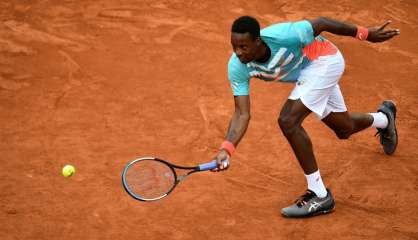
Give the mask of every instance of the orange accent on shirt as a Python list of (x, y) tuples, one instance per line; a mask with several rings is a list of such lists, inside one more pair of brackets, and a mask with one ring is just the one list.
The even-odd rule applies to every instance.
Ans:
[(320, 57), (320, 56), (324, 56), (333, 55), (337, 53), (338, 49), (329, 41), (322, 41), (315, 39), (314, 40), (314, 41), (303, 49), (303, 53), (308, 59), (312, 61)]

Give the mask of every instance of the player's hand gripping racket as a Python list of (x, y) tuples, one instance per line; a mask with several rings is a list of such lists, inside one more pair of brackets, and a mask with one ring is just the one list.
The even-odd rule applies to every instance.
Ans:
[[(194, 173), (204, 171), (217, 169), (217, 164), (216, 160), (207, 163), (192, 167), (186, 167), (175, 165), (160, 159), (152, 157), (143, 157), (135, 160), (126, 165), (122, 174), (122, 181), (124, 188), (130, 196), (138, 200), (145, 201), (153, 201), (158, 200), (166, 196), (183, 180), (188, 176)], [(176, 169), (190, 170), (190, 171), (182, 175), (177, 174)], [(229, 164), (228, 160), (223, 160), (224, 167), (226, 168)]]

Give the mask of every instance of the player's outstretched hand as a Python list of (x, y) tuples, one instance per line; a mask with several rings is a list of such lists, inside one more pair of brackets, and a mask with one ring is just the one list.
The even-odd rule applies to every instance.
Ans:
[(390, 39), (395, 36), (400, 34), (400, 30), (398, 29), (385, 29), (386, 26), (391, 23), (390, 19), (383, 24), (383, 25), (378, 27), (374, 27), (368, 28), (369, 31), (367, 39), (370, 42), (382, 42)]
[(217, 162), (217, 166), (219, 166), (215, 169), (211, 171), (213, 171), (218, 172), (216, 171), (221, 171), (225, 170), (229, 168), (229, 155), (226, 150), (223, 149), (222, 148), (214, 158)]

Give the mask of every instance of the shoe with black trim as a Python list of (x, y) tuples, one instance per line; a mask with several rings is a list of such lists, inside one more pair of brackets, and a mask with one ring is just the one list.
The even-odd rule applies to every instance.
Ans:
[(377, 112), (381, 112), (386, 115), (386, 116), (388, 120), (388, 125), (385, 129), (377, 128), (377, 130), (376, 137), (378, 134), (380, 138), (380, 142), (383, 147), (384, 152), (388, 155), (392, 155), (395, 151), (398, 143), (398, 136), (396, 128), (396, 113), (397, 111), (396, 106), (393, 102), (389, 100), (385, 100), (382, 104), (377, 111)]
[(314, 192), (308, 189), (305, 194), (298, 198), (293, 205), (282, 209), (281, 212), (283, 216), (291, 218), (297, 218), (310, 217), (314, 216), (328, 213), (332, 212), (335, 208), (335, 203), (331, 191), (327, 188), (327, 196), (323, 198), (319, 198)]

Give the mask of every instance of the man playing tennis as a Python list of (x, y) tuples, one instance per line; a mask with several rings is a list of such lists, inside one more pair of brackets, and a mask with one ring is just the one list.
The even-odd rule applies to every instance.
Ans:
[(389, 155), (394, 153), (398, 142), (395, 122), (396, 116), (396, 107), (392, 101), (384, 101), (375, 113), (348, 113), (338, 82), (344, 72), (344, 60), (339, 50), (329, 41), (319, 34), (324, 31), (338, 35), (355, 37), (359, 40), (366, 40), (370, 42), (383, 42), (401, 33), (398, 29), (385, 30), (390, 21), (379, 27), (368, 28), (360, 27), (323, 17), (312, 20), (308, 20), (275, 24), (261, 30), (257, 20), (248, 16), (243, 16), (234, 21), (231, 32), (231, 43), (234, 51), (228, 63), (228, 76), (234, 96), (235, 110), (229, 125), (225, 140), (215, 158), (218, 162), (218, 170), (228, 169), (220, 162), (230, 157), (246, 131), (250, 118), (249, 80), (254, 77), (266, 81), (289, 82), (296, 82), (295, 87), (282, 108), (278, 121), (280, 128), (293, 150), (306, 176), (308, 189), (293, 205), (282, 209), (282, 215), (289, 217), (307, 217), (327, 213), (333, 210), (335, 203), (330, 190), (326, 188), (321, 178), (309, 137), (302, 126), (304, 119), (312, 112), (323, 122), (336, 133), (339, 139), (347, 139), (350, 135), (372, 126), (377, 129), (384, 152)]

